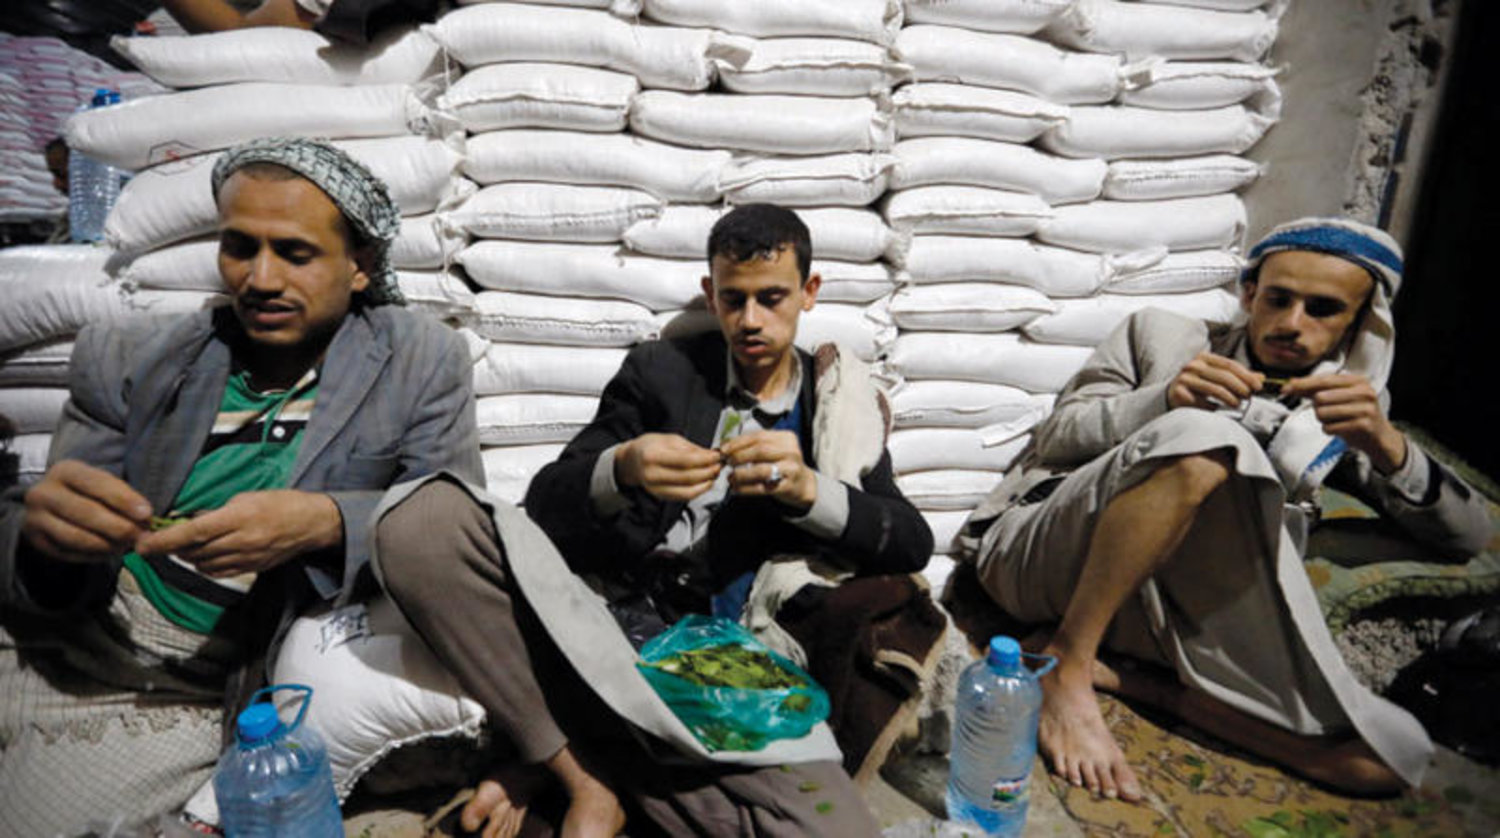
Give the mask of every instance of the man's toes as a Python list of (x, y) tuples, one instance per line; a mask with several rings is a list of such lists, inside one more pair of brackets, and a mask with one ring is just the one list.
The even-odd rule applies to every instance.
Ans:
[(1101, 790), (1101, 785), (1098, 771), (1095, 764), (1091, 762), (1087, 762), (1083, 764), (1081, 772), (1084, 786), (1092, 795), (1098, 795)]
[(1125, 800), (1131, 802), (1139, 802), (1142, 798), (1142, 791), (1134, 772), (1128, 765), (1123, 763), (1115, 768), (1115, 774), (1121, 797)]

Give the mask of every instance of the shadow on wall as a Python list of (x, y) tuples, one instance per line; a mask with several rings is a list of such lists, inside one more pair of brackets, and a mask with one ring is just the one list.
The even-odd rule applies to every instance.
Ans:
[(1495, 95), (1495, 83), (1500, 77), (1500, 53), (1492, 46), (1500, 41), (1500, 3), (1474, 0), (1462, 4), (1449, 79), (1412, 228), (1405, 281), (1395, 308), (1398, 348), (1391, 383), (1394, 416), (1426, 429), (1488, 476), (1500, 476), (1500, 445), (1495, 437), (1500, 426), (1500, 409), (1494, 365), (1500, 357), (1496, 335), (1500, 325), (1500, 297), (1496, 277), (1496, 256), (1500, 254), (1500, 162), (1493, 139), (1500, 133), (1500, 96)]

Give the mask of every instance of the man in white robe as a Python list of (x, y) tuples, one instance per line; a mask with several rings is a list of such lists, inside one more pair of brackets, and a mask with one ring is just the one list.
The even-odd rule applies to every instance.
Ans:
[(1244, 313), (1234, 324), (1207, 323), (1152, 309), (1140, 312), (1117, 328), (1067, 386), (1017, 467), (969, 519), (961, 539), (985, 589), (1018, 620), (1058, 624), (1041, 650), (1061, 661), (1045, 678), (1038, 746), (1060, 776), (1109, 797), (1139, 798), (1138, 782), (1101, 716), (1094, 688), (1130, 690), (1132, 682), (1098, 661), (1100, 646), (1173, 669), (1181, 687), (1153, 688), (1148, 696), (1211, 732), (1320, 782), (1354, 791), (1384, 791), (1419, 782), (1433, 747), (1415, 718), (1357, 683), (1336, 648), (1300, 561), (1317, 488), (1325, 480), (1366, 500), (1420, 541), (1455, 557), (1482, 550), (1491, 533), (1481, 497), (1410, 442), (1387, 418), (1384, 391), (1394, 345), (1390, 304), (1401, 279), (1400, 247), (1382, 231), (1346, 220), (1312, 218), (1281, 225), (1253, 248), (1241, 282)]

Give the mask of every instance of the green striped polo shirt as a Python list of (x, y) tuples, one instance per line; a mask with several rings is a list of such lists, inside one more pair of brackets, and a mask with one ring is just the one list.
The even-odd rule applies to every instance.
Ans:
[[(309, 370), (291, 389), (258, 393), (250, 387), (248, 371), (230, 376), (212, 430), (167, 517), (177, 518), (219, 508), (239, 493), (286, 488), (313, 407), (318, 381), (316, 369)], [(126, 570), (134, 576), (144, 596), (170, 621), (190, 631), (206, 634), (213, 630), (227, 608), (244, 598), (254, 580), (254, 572), (216, 580), (200, 573), (194, 565), (169, 555), (142, 556), (133, 552), (123, 557)]]

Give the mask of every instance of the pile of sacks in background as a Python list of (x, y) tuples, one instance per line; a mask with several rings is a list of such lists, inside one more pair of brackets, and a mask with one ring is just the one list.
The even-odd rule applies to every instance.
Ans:
[[(395, 256), (408, 299), (463, 329), (470, 344), (487, 476), (497, 495), (518, 501), (531, 477), (587, 421), (628, 346), (644, 339), (715, 327), (698, 294), (708, 230), (727, 205), (762, 200), (796, 207), (811, 229), (823, 294), (803, 323), (802, 345), (836, 339), (882, 369), (894, 389), (893, 457), (901, 486), (932, 523), (941, 555), (967, 512), (997, 483), (1093, 345), (1129, 313), (1150, 304), (1218, 320), (1231, 317), (1246, 211), (1234, 192), (1260, 176), (1260, 165), (1241, 156), (1280, 115), (1274, 70), (1260, 63), (1273, 41), (1284, 0), (758, 0), (561, 0), (555, 3), (475, 2), (358, 52), (308, 32), (264, 29), (188, 37), (117, 39), (116, 49), (173, 92), (74, 118), (68, 138), (87, 153), (135, 171), (107, 225), (109, 249), (0, 255), (0, 283), (22, 283), (30, 258), (39, 277), (60, 259), (87, 263), (93, 287), (116, 295), (100, 318), (125, 310), (182, 310), (212, 304), (217, 285), (208, 176), (217, 150), (257, 135), (332, 137), (388, 182), (407, 219)], [(55, 343), (0, 360), (0, 382), (57, 354)], [(0, 352), (21, 347), (0, 315)], [(929, 575), (939, 582), (951, 565), (939, 559)]]
[(62, 120), (90, 99), (97, 88), (117, 90), (129, 99), (163, 90), (140, 73), (122, 71), (53, 37), (19, 37), (0, 32), (0, 223), (26, 222), (56, 219), (67, 211), (67, 198), (56, 189), (43, 155), (46, 144), (61, 134)]

